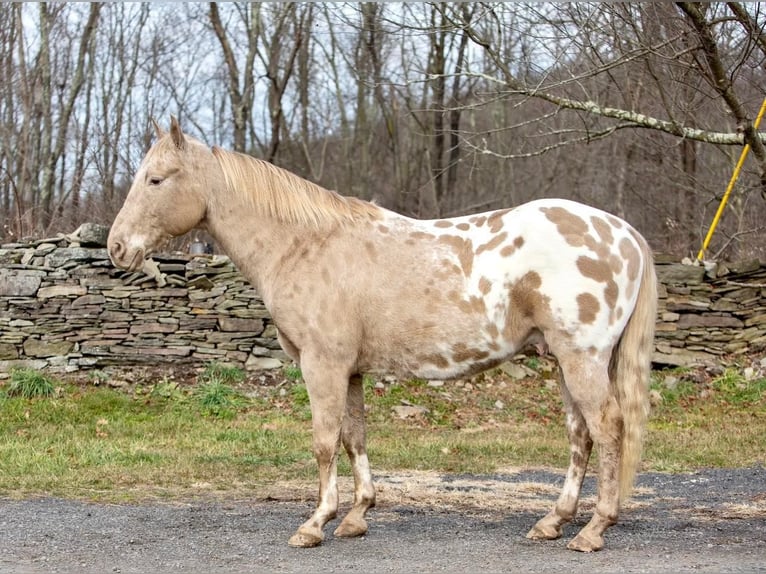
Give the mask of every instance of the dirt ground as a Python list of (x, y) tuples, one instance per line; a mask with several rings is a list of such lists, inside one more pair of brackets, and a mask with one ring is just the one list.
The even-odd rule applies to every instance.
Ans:
[[(644, 473), (639, 476), (637, 494), (625, 507), (619, 523), (608, 531), (605, 550), (589, 555), (567, 551), (564, 545), (587, 520), (594, 505), (595, 478), (587, 477), (581, 512), (562, 540), (546, 542), (528, 541), (523, 535), (552, 504), (564, 479), (559, 471), (510, 469), (493, 475), (461, 476), (403, 472), (376, 476), (380, 504), (369, 514), (370, 532), (358, 540), (333, 539), (334, 522), (328, 525), (326, 543), (315, 549), (291, 549), (286, 542), (291, 533), (312, 511), (315, 487), (309, 484), (277, 484), (257, 498), (231, 501), (221, 497), (172, 504), (154, 503), (126, 505), (99, 504), (58, 499), (0, 500), (0, 572), (7, 574), (54, 573), (135, 573), (350, 572), (380, 573), (417, 572), (586, 572), (591, 573), (718, 572), (737, 573), (766, 572), (766, 468), (713, 469), (687, 474)], [(342, 500), (348, 505), (351, 487), (347, 479), (341, 483)]]

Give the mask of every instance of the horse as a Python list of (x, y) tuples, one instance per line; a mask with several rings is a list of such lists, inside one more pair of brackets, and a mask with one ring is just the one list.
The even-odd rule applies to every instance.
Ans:
[(324, 540), (323, 528), (338, 511), (337, 458), (342, 444), (349, 456), (354, 478), (354, 504), (333, 533), (339, 537), (356, 537), (367, 533), (366, 513), (375, 503), (375, 490), (367, 454), (362, 375), (384, 373), (423, 379), (454, 379), (478, 373), (504, 362), (528, 344), (543, 345), (557, 358), (571, 457), (561, 493), (552, 509), (529, 530), (529, 539), (555, 539), (562, 536), (562, 527), (574, 517), (593, 443), (598, 449), (597, 502), (591, 519), (568, 544), (569, 549), (586, 552), (602, 549), (605, 529), (616, 523), (621, 502), (630, 494), (639, 462), (648, 405), (648, 382), (653, 346), (657, 291), (652, 253), (645, 239), (627, 222), (598, 209), (564, 199), (539, 199), (508, 209), (435, 220), (412, 219), (358, 198), (343, 196), (251, 156), (208, 146), (183, 132), (175, 116), (166, 132), (154, 122), (157, 138), (143, 160), (108, 236), (108, 251), (114, 265), (135, 272), (164, 241), (198, 227), (206, 229), (259, 292), (277, 328), (280, 346), (301, 368), (310, 400), (314, 451), (319, 477), (318, 500), (314, 512), (287, 541), (293, 547), (314, 547)]

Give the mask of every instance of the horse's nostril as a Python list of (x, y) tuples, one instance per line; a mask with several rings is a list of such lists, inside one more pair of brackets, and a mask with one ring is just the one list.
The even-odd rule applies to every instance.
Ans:
[(117, 241), (112, 244), (110, 249), (110, 253), (113, 259), (120, 260), (124, 254), (125, 250), (123, 245)]

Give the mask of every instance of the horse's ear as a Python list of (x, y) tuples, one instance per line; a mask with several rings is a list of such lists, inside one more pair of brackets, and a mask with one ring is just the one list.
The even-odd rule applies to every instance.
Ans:
[(159, 125), (155, 119), (151, 117), (151, 121), (158, 139), (162, 138), (166, 133)]
[(171, 119), (170, 132), (172, 139), (176, 147), (180, 150), (184, 150), (186, 146), (186, 142), (185, 138), (178, 121), (175, 116), (171, 115)]

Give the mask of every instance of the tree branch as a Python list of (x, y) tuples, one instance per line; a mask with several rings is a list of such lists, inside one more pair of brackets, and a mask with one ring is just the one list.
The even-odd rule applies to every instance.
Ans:
[(562, 109), (579, 110), (593, 115), (615, 119), (632, 124), (636, 127), (651, 129), (663, 132), (686, 139), (720, 145), (742, 145), (755, 142), (762, 149), (766, 139), (766, 132), (757, 132), (751, 129), (749, 134), (745, 127), (743, 133), (715, 132), (685, 126), (674, 121), (669, 121), (632, 111), (602, 105), (590, 100), (579, 100), (555, 95), (536, 86), (528, 86), (517, 80), (504, 60), (493, 48), (490, 42), (482, 38), (474, 28), (465, 24), (461, 26), (473, 43), (484, 49), (502, 75), (502, 79), (483, 73), (474, 73), (473, 75), (500, 86), (505, 89), (507, 95), (518, 94), (547, 101)]
[(766, 149), (761, 135), (756, 132), (742, 105), (734, 91), (732, 82), (724, 67), (719, 53), (718, 46), (712, 32), (711, 27), (697, 3), (687, 2), (680, 2), (676, 4), (690, 21), (696, 32), (701, 45), (703, 54), (708, 65), (711, 82), (714, 88), (726, 103), (737, 121), (738, 130), (743, 132), (743, 140), (751, 146), (752, 150), (760, 165), (761, 171), (761, 194), (766, 200)]

